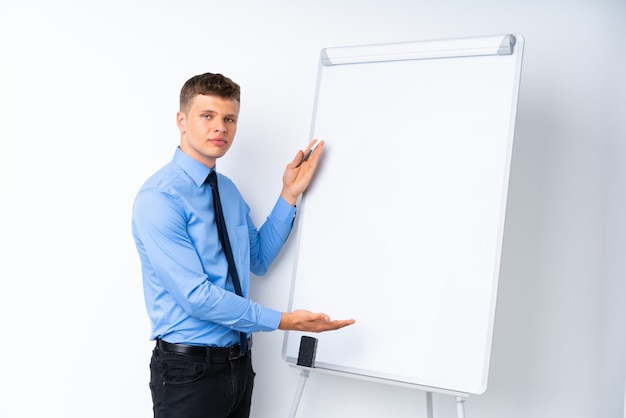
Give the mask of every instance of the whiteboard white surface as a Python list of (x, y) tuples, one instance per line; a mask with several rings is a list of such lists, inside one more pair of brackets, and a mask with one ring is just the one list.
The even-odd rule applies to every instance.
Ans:
[[(524, 38), (516, 34), (510, 55), (481, 51), (479, 55), (457, 53), (477, 45), (506, 43), (509, 35), (495, 37), (410, 43), (376, 46), (373, 51), (384, 60), (371, 59), (361, 63), (335, 65), (327, 58), (344, 50), (331, 48), (322, 51), (311, 137), (326, 140), (324, 155), (315, 178), (301, 201), (297, 229), (297, 246), (289, 307), (325, 312), (336, 318), (356, 318), (356, 324), (339, 331), (312, 335), (318, 339), (315, 367), (461, 393), (483, 394), (487, 386), (509, 171)], [(302, 332), (286, 331), (282, 356), (288, 363), (296, 363)], [(397, 51), (403, 48), (428, 46), (431, 55), (414, 59)], [(441, 54), (432, 59), (439, 44)]]

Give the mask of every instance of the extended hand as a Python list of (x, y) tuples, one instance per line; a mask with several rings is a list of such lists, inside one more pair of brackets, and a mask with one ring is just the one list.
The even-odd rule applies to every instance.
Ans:
[(317, 333), (327, 331), (336, 330), (355, 323), (355, 319), (343, 320), (330, 320), (327, 314), (319, 313), (315, 313), (305, 310), (297, 310), (290, 313), (283, 313), (281, 321), (279, 325), (279, 329), (284, 330), (292, 330), (313, 332)]

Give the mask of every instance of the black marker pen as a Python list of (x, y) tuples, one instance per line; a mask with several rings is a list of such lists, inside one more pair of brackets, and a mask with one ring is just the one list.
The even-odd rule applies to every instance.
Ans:
[(301, 164), (307, 160), (319, 144), (322, 141), (316, 140), (315, 144), (311, 147), (311, 148), (303, 157), (301, 161), (296, 167), (297, 168), (301, 166)]

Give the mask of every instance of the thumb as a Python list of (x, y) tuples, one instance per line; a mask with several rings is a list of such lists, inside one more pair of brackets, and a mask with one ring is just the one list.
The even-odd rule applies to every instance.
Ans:
[(330, 321), (330, 317), (328, 315), (321, 313), (317, 315), (319, 316), (318, 317), (317, 320), (322, 321), (326, 321), (324, 322)]
[(295, 168), (301, 161), (304, 155), (304, 154), (302, 150), (298, 150), (294, 158), (288, 165), (289, 168)]

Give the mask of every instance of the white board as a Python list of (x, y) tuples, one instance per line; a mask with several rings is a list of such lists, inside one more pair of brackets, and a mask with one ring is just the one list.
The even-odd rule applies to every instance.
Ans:
[[(340, 331), (310, 335), (319, 339), (315, 367), (357, 375), (463, 393), (483, 394), (487, 385), (511, 154), (524, 39), (519, 35), (498, 36), (323, 49), (321, 56), (311, 137), (326, 140), (325, 152), (313, 183), (302, 198), (297, 227), (297, 246), (289, 308), (326, 312), (334, 318), (356, 318), (356, 324)], [(285, 332), (283, 359), (296, 364), (302, 332)]]

